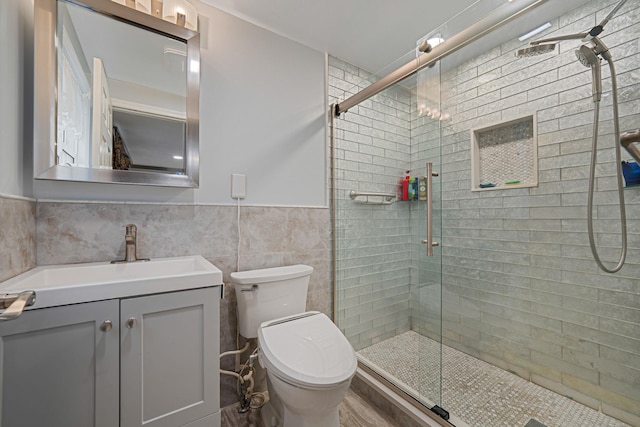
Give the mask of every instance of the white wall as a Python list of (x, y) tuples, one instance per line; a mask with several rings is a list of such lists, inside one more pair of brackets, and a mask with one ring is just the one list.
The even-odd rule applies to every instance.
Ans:
[(326, 206), (326, 168), (325, 107), (325, 55), (211, 7), (198, 4), (201, 28), (200, 185), (199, 189), (181, 189), (103, 184), (34, 181), (34, 196), (39, 199), (110, 200), (231, 204), (236, 203), (230, 196), (230, 173), (247, 174), (248, 194), (243, 203), (257, 205)]
[(32, 18), (33, 10), (31, 2), (22, 0), (1, 0), (0, 5), (0, 82), (0, 144), (2, 151), (0, 157), (0, 194), (5, 194), (22, 196), (29, 192), (25, 188), (23, 177), (23, 140), (30, 136), (31, 116), (31, 104), (30, 99), (25, 99), (31, 92), (30, 86), (31, 73), (30, 66), (31, 60)]

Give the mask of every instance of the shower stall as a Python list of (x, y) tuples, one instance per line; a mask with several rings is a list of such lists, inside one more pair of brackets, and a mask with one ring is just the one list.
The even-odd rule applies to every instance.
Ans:
[[(640, 426), (640, 187), (617, 188), (619, 133), (636, 129), (640, 124), (640, 1), (515, 1), (481, 0), (416, 42), (416, 49), (385, 69), (371, 73), (335, 58), (329, 58), (329, 95), (332, 107), (332, 204), (335, 268), (335, 320), (358, 353), (360, 364), (424, 409), (447, 410), (455, 424), (485, 427), (552, 426), (567, 427)], [(601, 101), (594, 103), (592, 74), (576, 59), (575, 51), (590, 40), (563, 39), (543, 54), (518, 59), (514, 53), (529, 46), (530, 41), (589, 31), (615, 10), (600, 37), (617, 65), (617, 121), (613, 116), (612, 74), (603, 67)], [(432, 188), (405, 201), (401, 182), (408, 176)], [(601, 263), (609, 268), (619, 262), (622, 247), (626, 247), (626, 262), (614, 275), (599, 269), (590, 249), (595, 244)], [(594, 127), (595, 104), (603, 108)], [(591, 158), (597, 158), (590, 180)], [(634, 160), (624, 150), (622, 160)]]

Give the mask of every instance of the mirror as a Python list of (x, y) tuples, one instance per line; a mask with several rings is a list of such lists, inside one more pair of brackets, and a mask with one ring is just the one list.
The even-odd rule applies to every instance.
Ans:
[(36, 0), (34, 20), (35, 42), (35, 89), (34, 170), (36, 179), (123, 183), (185, 187), (198, 187), (199, 33), (111, 1), (99, 0)]

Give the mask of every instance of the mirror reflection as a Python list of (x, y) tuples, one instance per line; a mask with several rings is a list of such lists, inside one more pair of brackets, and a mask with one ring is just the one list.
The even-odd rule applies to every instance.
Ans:
[(181, 175), (185, 173), (187, 76), (187, 43), (131, 25), (71, 3), (58, 0), (58, 85), (56, 162), (58, 166), (153, 172)]

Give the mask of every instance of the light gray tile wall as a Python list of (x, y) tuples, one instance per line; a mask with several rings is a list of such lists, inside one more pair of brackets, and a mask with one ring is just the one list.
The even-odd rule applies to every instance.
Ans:
[(36, 266), (36, 224), (35, 217), (36, 205), (35, 201), (21, 198), (5, 197), (0, 196), (0, 282), (9, 279)]
[[(347, 195), (351, 190), (396, 193), (398, 180), (402, 177), (409, 163), (410, 149), (410, 91), (400, 88), (392, 88), (354, 107), (335, 121), (337, 196), (335, 200), (337, 251), (336, 269), (338, 292), (338, 324), (355, 348), (360, 349), (409, 329), (410, 283), (409, 211), (407, 201), (386, 206), (357, 204)], [(369, 73), (330, 56), (329, 61), (329, 103), (341, 102), (350, 95), (367, 86), (377, 78)]]
[[(200, 254), (222, 270), (225, 284), (230, 284), (229, 274), (236, 270), (238, 235), (236, 225), (237, 211), (235, 207), (206, 205), (177, 205), (161, 204), (37, 202), (37, 265), (104, 261), (122, 258), (124, 254), (124, 225), (130, 223), (138, 225), (138, 256), (151, 258), (192, 255)], [(307, 301), (307, 309), (321, 311), (332, 316), (332, 297), (330, 268), (329, 211), (325, 208), (242, 207), (241, 213), (240, 269), (245, 270), (301, 263), (314, 266)], [(236, 303), (234, 290), (229, 286), (221, 303), (221, 352), (236, 349)], [(235, 380), (222, 376), (221, 405), (225, 406), (237, 401)], [(222, 369), (234, 369), (232, 356), (222, 361)], [(0, 199), (0, 210), (7, 200)]]
[[(593, 106), (589, 71), (577, 62), (573, 51), (579, 42), (561, 42), (558, 53), (517, 60), (512, 53), (524, 43), (509, 42), (442, 74), (442, 107), (452, 118), (442, 123), (442, 231), (444, 343), (462, 350), (635, 425), (640, 425), (640, 236), (640, 188), (625, 189), (629, 237), (629, 252), (624, 269), (613, 275), (599, 271), (589, 251), (586, 223), (588, 176), (591, 142)], [(538, 114), (539, 187), (471, 193), (469, 130), (531, 113)], [(622, 130), (637, 129), (640, 122), (640, 43), (640, 2), (628, 2), (607, 27), (602, 38), (614, 57), (618, 74)], [(613, 128), (609, 72), (603, 68), (605, 94), (602, 105), (594, 216), (600, 255), (610, 267), (617, 260), (621, 238), (614, 174)], [(557, 19), (541, 37), (582, 31), (600, 21), (616, 2), (592, 1), (579, 9)], [(436, 328), (415, 318), (413, 327), (425, 332)], [(414, 162), (426, 158), (417, 153)]]

